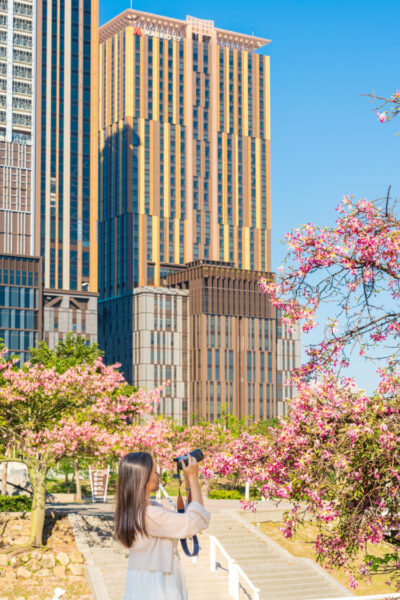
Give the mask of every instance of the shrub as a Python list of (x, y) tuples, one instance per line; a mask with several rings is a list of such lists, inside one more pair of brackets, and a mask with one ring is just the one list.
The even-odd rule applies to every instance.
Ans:
[(23, 512), (31, 510), (32, 502), (32, 498), (28, 496), (24, 496), (0, 496), (0, 512)]
[(209, 493), (209, 498), (212, 499), (242, 499), (242, 494), (237, 490), (227, 490), (219, 489), (221, 490), (215, 489), (217, 490), (211, 490)]

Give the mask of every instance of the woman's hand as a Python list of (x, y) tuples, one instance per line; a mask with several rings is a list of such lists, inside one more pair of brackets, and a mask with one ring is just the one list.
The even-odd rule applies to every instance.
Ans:
[(190, 455), (188, 457), (188, 466), (185, 465), (184, 461), (181, 461), (181, 463), (185, 479), (186, 480), (192, 479), (194, 478), (198, 479), (199, 470), (199, 466), (197, 461), (195, 457)]

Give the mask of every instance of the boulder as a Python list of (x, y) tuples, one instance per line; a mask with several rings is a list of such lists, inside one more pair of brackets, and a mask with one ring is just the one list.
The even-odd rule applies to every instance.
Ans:
[(58, 578), (65, 578), (66, 576), (66, 571), (65, 566), (61, 565), (57, 565), (54, 569), (53, 571), (53, 575)]
[(17, 569), (17, 577), (19, 578), (23, 578), (27, 579), (31, 577), (32, 575), (31, 571), (25, 567), (22, 566)]
[(34, 572), (38, 571), (41, 567), (41, 563), (40, 561), (35, 559), (32, 559), (28, 562), (27, 567), (33, 572)]
[(56, 560), (54, 554), (51, 552), (45, 552), (47, 553), (43, 554), (42, 561), (42, 566), (45, 568), (50, 569), (54, 568), (56, 564)]
[(84, 561), (82, 554), (78, 550), (74, 550), (74, 551), (70, 553), (70, 559), (72, 563), (83, 563)]
[(65, 552), (61, 552), (61, 551), (56, 555), (56, 559), (61, 565), (65, 566), (68, 565), (68, 564), (70, 560), (68, 556)]
[(74, 563), (72, 563), (69, 565), (69, 569), (72, 574), (72, 575), (79, 576), (83, 575), (84, 570), (82, 565)]
[(47, 577), (51, 575), (51, 571), (47, 568), (42, 568), (35, 574), (39, 577)]

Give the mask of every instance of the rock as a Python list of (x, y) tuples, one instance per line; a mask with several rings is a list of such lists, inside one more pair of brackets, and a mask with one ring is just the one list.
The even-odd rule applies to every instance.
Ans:
[(23, 545), (27, 544), (29, 540), (29, 536), (22, 536), (14, 538), (14, 544), (17, 545)]
[(73, 563), (72, 562), (69, 566), (69, 569), (73, 576), (74, 575), (79, 576), (83, 575), (83, 566), (79, 564)]
[[(6, 566), (8, 563), (8, 555), (6, 554), (0, 554), (0, 566)], [(0, 599), (1, 600), (1, 597)]]
[(68, 555), (64, 552), (60, 552), (56, 555), (56, 559), (61, 565), (65, 566), (68, 565), (69, 561), (69, 559)]
[(36, 550), (31, 553), (31, 558), (36, 560), (41, 561), (43, 554), (41, 551), (37, 550)]
[(28, 562), (30, 558), (30, 554), (28, 553), (22, 553), (24, 554), (20, 555), (21, 562), (25, 563)]
[(14, 570), (12, 569), (9, 570), (8, 569), (5, 575), (5, 576), (7, 580), (13, 580), (17, 578), (17, 576)]
[(51, 552), (47, 552), (43, 555), (42, 560), (42, 565), (44, 568), (51, 569), (55, 567), (56, 563), (55, 557), (53, 553)]
[(83, 563), (84, 561), (82, 554), (77, 550), (75, 550), (71, 553), (70, 554), (70, 559), (72, 563)]
[(61, 565), (57, 565), (54, 569), (53, 571), (53, 575), (58, 578), (65, 578), (66, 576), (66, 571), (65, 566)]
[(14, 557), (13, 555), (10, 561), (11, 566), (14, 568), (18, 567), (20, 564), (20, 557), (19, 555), (15, 555)]
[(68, 582), (82, 582), (84, 580), (82, 576), (70, 575), (68, 578)]
[(25, 567), (22, 566), (18, 568), (17, 573), (17, 577), (26, 579), (30, 578), (32, 574), (30, 570)]
[(38, 571), (37, 571), (36, 575), (39, 577), (47, 577), (51, 575), (51, 571), (47, 568), (43, 568)]
[(28, 563), (27, 566), (32, 572), (36, 572), (37, 571), (41, 568), (41, 562), (35, 559), (31, 559)]

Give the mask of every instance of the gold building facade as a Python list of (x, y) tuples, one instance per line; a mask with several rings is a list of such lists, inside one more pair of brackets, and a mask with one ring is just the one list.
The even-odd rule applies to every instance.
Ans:
[[(270, 271), (270, 108), (269, 57), (258, 53), (269, 41), (216, 28), (213, 22), (188, 17), (183, 21), (128, 9), (99, 29), (99, 341), (107, 362), (120, 362), (126, 377), (133, 385), (146, 386), (151, 379), (143, 374), (143, 351), (137, 332), (148, 342), (148, 371), (159, 385), (163, 377), (183, 386), (183, 398), (163, 391), (162, 404), (167, 414), (187, 423), (203, 417), (212, 420), (220, 416), (223, 404), (234, 415), (264, 419), (285, 413), (284, 399), (293, 393), (283, 387), (287, 371), (298, 363), (298, 338), (283, 332), (281, 320), (257, 284), (260, 277)], [(161, 291), (153, 296), (187, 293), (185, 330), (170, 318), (167, 307), (153, 302), (151, 289)], [(157, 305), (155, 320), (143, 318), (137, 308), (137, 295), (148, 298), (150, 313)], [(182, 376), (174, 379), (176, 347), (182, 348)]]
[[(199, 259), (230, 261), (238, 268), (268, 271), (270, 266), (270, 204), (269, 181), (270, 147), (269, 94), (269, 57), (255, 53), (269, 41), (218, 29), (211, 22), (192, 18), (182, 21), (130, 10), (126, 11), (100, 28), (99, 77), (99, 196), (100, 200), (99, 229), (100, 250), (99, 289), (101, 298), (115, 297), (133, 287), (159, 283), (165, 268), (172, 264), (184, 264)], [(128, 265), (124, 257), (127, 250), (135, 259)]]

